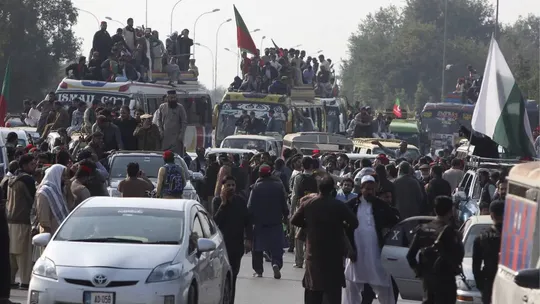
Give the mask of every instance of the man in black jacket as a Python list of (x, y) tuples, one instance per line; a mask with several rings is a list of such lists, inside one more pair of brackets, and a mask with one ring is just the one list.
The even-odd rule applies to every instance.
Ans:
[(477, 287), (481, 292), (482, 296), (482, 300), (484, 304), (490, 304), (494, 280), (498, 268), (498, 264), (501, 242), (501, 234), (503, 223), (504, 207), (504, 201), (500, 200), (497, 200), (492, 202), (489, 208), (493, 224), (488, 230), (481, 233), (475, 240), (473, 244), (472, 263), (472, 268), (474, 277)]
[(111, 51), (113, 44), (112, 39), (110, 35), (107, 31), (107, 22), (103, 21), (100, 26), (100, 30), (95, 33), (93, 40), (93, 46), (92, 50), (99, 52), (99, 57), (101, 62), (105, 61), (108, 57)]
[(250, 250), (251, 246), (252, 229), (248, 212), (245, 200), (241, 197), (235, 194), (236, 188), (236, 182), (233, 176), (227, 176), (221, 181), (222, 189), (220, 193), (220, 197), (214, 197), (212, 204), (215, 210), (214, 219), (216, 223), (223, 235), (225, 242), (227, 252), (233, 273), (233, 290), (231, 303), (234, 304), (236, 280), (240, 269), (241, 260), (245, 250)]
[(441, 195), (450, 197), (452, 190), (450, 185), (447, 181), (442, 178), (443, 172), (443, 168), (437, 165), (432, 167), (430, 175), (431, 175), (431, 179), (426, 188), (428, 206), (429, 210), (433, 210), (434, 202), (436, 197)]

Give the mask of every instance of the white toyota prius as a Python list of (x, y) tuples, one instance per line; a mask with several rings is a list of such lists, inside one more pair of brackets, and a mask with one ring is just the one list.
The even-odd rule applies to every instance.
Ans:
[(46, 232), (33, 237), (33, 244), (45, 248), (41, 256), (34, 266), (28, 296), (28, 304), (71, 303), (95, 304), (146, 303), (173, 304), (228, 304), (231, 298), (232, 284), (232, 274), (222, 236), (214, 222), (199, 203), (193, 200), (182, 200), (139, 198), (92, 197), (81, 204), (70, 214), (52, 237)]

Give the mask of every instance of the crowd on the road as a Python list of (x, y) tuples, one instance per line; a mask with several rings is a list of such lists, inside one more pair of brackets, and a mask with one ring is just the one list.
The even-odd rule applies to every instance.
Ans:
[(290, 95), (292, 87), (312, 86), (317, 94), (323, 97), (333, 97), (337, 96), (333, 66), (331, 59), (327, 58), (322, 54), (317, 57), (306, 56), (306, 50), (275, 48), (265, 48), (264, 54), (257, 54), (251, 57), (248, 56), (247, 52), (242, 52), (242, 59), (240, 65), (241, 76), (236, 76), (229, 88), (230, 91), (265, 93), (285, 95)]

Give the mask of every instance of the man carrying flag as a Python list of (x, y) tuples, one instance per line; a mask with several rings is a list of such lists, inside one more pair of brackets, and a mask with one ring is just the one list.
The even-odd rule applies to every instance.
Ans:
[(496, 40), (492, 37), (485, 69), (483, 81), (472, 119), (472, 129), (490, 138), (497, 144), (505, 148), (508, 154), (512, 156), (533, 157), (534, 153), (532, 134), (523, 96), (501, 51)]

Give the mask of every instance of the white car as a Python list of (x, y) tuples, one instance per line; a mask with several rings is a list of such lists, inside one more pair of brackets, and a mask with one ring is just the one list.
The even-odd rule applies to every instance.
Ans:
[[(109, 182), (108, 191), (110, 196), (119, 197), (122, 195), (117, 190), (118, 184), (127, 177), (127, 165), (133, 162), (138, 163), (140, 168), (153, 183), (156, 187), (158, 171), (164, 165), (163, 157), (161, 152), (133, 151), (118, 151), (109, 156), (108, 162), (109, 166)], [(199, 180), (203, 178), (201, 173), (194, 173), (189, 170), (185, 162), (180, 156), (176, 155), (175, 158), (175, 163), (181, 166), (184, 172), (186, 172), (186, 185), (183, 192), (183, 198), (188, 199), (199, 200), (196, 190), (192, 184), (191, 179)]]
[(43, 233), (33, 237), (34, 246), (46, 247), (33, 268), (27, 304), (80, 303), (88, 304), (145, 303), (174, 304), (213, 304), (230, 303), (232, 288), (232, 271), (230, 267), (223, 238), (216, 225), (201, 205), (193, 200), (176, 200), (168, 199), (92, 197), (82, 203), (67, 217), (54, 235)]

